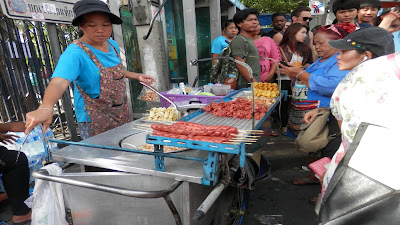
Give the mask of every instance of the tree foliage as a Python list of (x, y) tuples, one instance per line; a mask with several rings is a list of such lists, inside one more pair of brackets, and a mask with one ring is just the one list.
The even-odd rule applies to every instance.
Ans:
[(282, 12), (289, 13), (294, 9), (300, 6), (308, 6), (309, 2), (309, 0), (242, 0), (242, 3), (245, 5), (249, 8), (255, 8), (259, 10), (260, 12), (267, 13)]

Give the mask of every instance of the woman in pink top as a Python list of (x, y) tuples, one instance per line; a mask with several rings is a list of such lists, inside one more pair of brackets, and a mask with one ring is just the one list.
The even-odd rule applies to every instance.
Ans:
[(271, 58), (279, 62), (281, 61), (281, 56), (278, 47), (274, 41), (270, 38), (266, 36), (262, 37), (260, 33), (261, 29), (259, 24), (256, 33), (257, 35), (253, 36), (253, 40), (258, 50), (259, 54), (260, 57), (264, 57), (265, 58), (260, 58), (261, 74), (261, 82), (272, 82), (274, 75), (276, 72), (277, 67), (274, 61), (267, 59), (263, 59), (266, 58)]

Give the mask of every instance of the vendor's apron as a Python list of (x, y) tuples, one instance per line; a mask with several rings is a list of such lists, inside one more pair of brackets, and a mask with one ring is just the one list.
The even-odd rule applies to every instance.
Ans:
[[(98, 134), (122, 125), (130, 121), (127, 100), (125, 77), (125, 75), (122, 69), (123, 67), (121, 63), (112, 67), (105, 68), (92, 51), (84, 44), (81, 41), (77, 40), (73, 42), (84, 50), (90, 57), (99, 69), (101, 78), (100, 81), (100, 94), (98, 98), (92, 98), (83, 91), (82, 88), (75, 83), (84, 100), (86, 114), (89, 114), (91, 121), (91, 136)], [(111, 45), (121, 61), (119, 53), (112, 44)], [(86, 123), (87, 121), (87, 115), (86, 117)]]

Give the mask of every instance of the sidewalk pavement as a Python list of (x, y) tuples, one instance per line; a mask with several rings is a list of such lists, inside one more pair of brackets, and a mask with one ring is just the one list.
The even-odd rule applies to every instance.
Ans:
[(314, 204), (309, 200), (320, 192), (320, 185), (292, 185), (293, 178), (298, 177), (307, 176), (309, 173), (301, 168), (306, 165), (306, 155), (305, 153), (294, 150), (294, 140), (285, 136), (280, 135), (279, 137), (271, 137), (269, 144), (261, 149), (264, 156), (269, 159), (272, 169), (271, 173), (272, 177), (255, 183), (255, 190), (251, 191), (248, 200), (247, 211), (242, 224), (245, 225), (258, 225), (260, 224), (275, 225), (281, 224), (286, 225), (314, 225), (318, 224), (316, 215), (314, 211)]

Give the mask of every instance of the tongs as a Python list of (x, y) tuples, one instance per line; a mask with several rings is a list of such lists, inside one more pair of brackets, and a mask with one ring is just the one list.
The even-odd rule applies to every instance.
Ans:
[(183, 112), (187, 111), (186, 110), (179, 107), (173, 102), (169, 99), (156, 90), (155, 88), (150, 85), (147, 84), (143, 82), (140, 82), (142, 85), (148, 88), (152, 91), (159, 95), (159, 96), (163, 98), (167, 101), (172, 104), (174, 108), (175, 107), (176, 110)]

